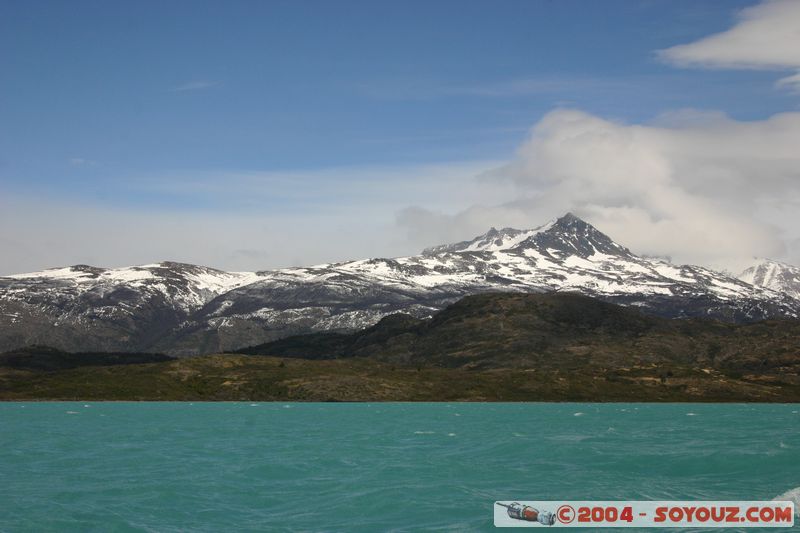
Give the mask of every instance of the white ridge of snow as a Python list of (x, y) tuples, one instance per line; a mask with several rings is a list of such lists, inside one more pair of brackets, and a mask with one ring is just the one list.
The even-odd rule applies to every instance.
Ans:
[(764, 258), (757, 258), (750, 267), (746, 269), (737, 276), (740, 280), (753, 285), (766, 288), (789, 296), (800, 300), (800, 267), (795, 266)]
[(219, 271), (213, 274), (208, 272), (197, 274), (191, 274), (186, 277), (193, 281), (198, 289), (221, 293), (227, 292), (233, 289), (241, 286), (248, 285), (262, 279), (262, 276), (254, 272), (225, 272)]
[(501, 242), (499, 244), (494, 240), (487, 244), (482, 244), (479, 242), (474, 242), (463, 251), (497, 251), (510, 249), (515, 247), (530, 237), (547, 229), (543, 226), (536, 229), (525, 231), (514, 236), (503, 235), (500, 239)]
[(656, 268), (654, 270), (660, 275), (666, 278), (687, 283), (696, 283), (696, 279), (684, 276), (680, 268), (678, 268), (668, 263), (656, 261), (652, 261)]
[[(72, 287), (77, 296), (90, 291), (100, 295), (106, 295), (120, 285), (151, 293), (160, 293), (183, 309), (188, 310), (200, 307), (215, 297), (236, 288), (253, 283), (263, 278), (260, 274), (253, 272), (228, 272), (192, 265), (181, 265), (166, 263), (156, 263), (136, 266), (107, 269), (89, 267), (82, 265), (50, 269), (42, 271), (12, 275), (5, 278), (29, 283), (21, 289), (9, 288), (6, 294), (21, 297), (32, 290), (54, 293), (62, 289), (41, 284), (47, 282), (65, 283)], [(97, 312), (104, 315), (112, 313), (95, 307)], [(122, 307), (124, 302), (119, 302), (116, 307)]]
[(72, 267), (60, 267), (41, 271), (26, 273), (8, 275), (3, 277), (15, 279), (47, 278), (51, 279), (68, 280), (78, 280), (82, 278), (91, 277), (91, 273), (73, 270)]

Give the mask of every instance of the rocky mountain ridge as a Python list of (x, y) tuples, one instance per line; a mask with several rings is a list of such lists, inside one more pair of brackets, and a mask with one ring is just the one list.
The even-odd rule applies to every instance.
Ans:
[(379, 258), (257, 272), (228, 272), (200, 266), (169, 262), (111, 270), (82, 265), (0, 278), (0, 352), (38, 343), (70, 351), (150, 351), (184, 356), (233, 350), (297, 334), (324, 331), (353, 331), (376, 323), (385, 316), (399, 311), (422, 319), (467, 295), (488, 292), (528, 292), (571, 291), (639, 309), (649, 314), (670, 318), (704, 317), (733, 322), (750, 322), (772, 317), (800, 317), (800, 300), (792, 292), (782, 292), (775, 286), (760, 286), (763, 277), (753, 276), (751, 283), (700, 266), (681, 265), (640, 257), (576, 216), (569, 214), (532, 230), (494, 229), (470, 241), (428, 248), (421, 255), (397, 258)]

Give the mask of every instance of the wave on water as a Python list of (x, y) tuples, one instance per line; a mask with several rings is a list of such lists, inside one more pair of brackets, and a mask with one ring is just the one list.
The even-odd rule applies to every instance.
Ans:
[(800, 517), (800, 487), (796, 487), (780, 495), (773, 498), (773, 501), (790, 501), (794, 503), (795, 511), (795, 516)]

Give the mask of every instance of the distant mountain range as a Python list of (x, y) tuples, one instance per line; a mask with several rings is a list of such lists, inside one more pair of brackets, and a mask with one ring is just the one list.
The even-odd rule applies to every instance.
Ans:
[(425, 249), (421, 255), (390, 259), (372, 259), (251, 273), (227, 272), (200, 266), (170, 262), (126, 268), (108, 269), (80, 265), (0, 278), (0, 352), (31, 345), (45, 345), (68, 351), (159, 352), (182, 356), (229, 351), (298, 334), (327, 331), (348, 332), (373, 325), (386, 315), (400, 312), (422, 319), (467, 295), (488, 292), (532, 292), (569, 291), (636, 308), (648, 314), (667, 318), (706, 317), (731, 322), (750, 322), (772, 317), (797, 318), (800, 314), (800, 268), (761, 259), (738, 278), (698, 266), (683, 265), (637, 256), (580, 218), (569, 214), (533, 230), (494, 229), (472, 240)]

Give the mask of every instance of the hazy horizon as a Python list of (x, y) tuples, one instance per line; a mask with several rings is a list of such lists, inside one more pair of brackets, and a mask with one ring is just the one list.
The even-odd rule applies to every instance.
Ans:
[(755, 255), (800, 264), (800, 2), (785, 0), (713, 2), (615, 1), (602, 3), (509, 1), (501, 9), (489, 2), (383, 5), (359, 2), (111, 4), (7, 3), (0, 6), (1, 81), (0, 99), (0, 276), (76, 264), (116, 267), (174, 260), (234, 271), (251, 271), (365, 258), (415, 255), (427, 246), (467, 240), (494, 227), (534, 228), (571, 210), (635, 253), (734, 271)]
[[(144, 267), (166, 263), (178, 263), (191, 264), (225, 271), (211, 264), (188, 263), (167, 258), (147, 263), (108, 265), (79, 263), (67, 265), (56, 265), (37, 271), (10, 273), (4, 275), (28, 274), (36, 272), (51, 270), (58, 270), (72, 267), (83, 266), (110, 269), (118, 269)], [(742, 261), (741, 265), (697, 265), (706, 266), (735, 276), (740, 273), (746, 268), (752, 266), (756, 259), (770, 259), (753, 257)], [(484, 232), (458, 242), (467, 242), (478, 239), (493, 230), (502, 230), (511, 229), (523, 231), (528, 231), (544, 227), (558, 220), (562, 216), (572, 214), (570, 211), (534, 227), (527, 228), (497, 227), (492, 226)], [(339, 261), (324, 261), (312, 264), (302, 265), (298, 264), (286, 265), (264, 269), (259, 268), (241, 272), (250, 272), (267, 271), (275, 269), (316, 266), (340, 262)], [(373, 257), (355, 257), (345, 258), (344, 261), (352, 260), (356, 261), (366, 259), (394, 259), (408, 256), (375, 256)], [(648, 254), (643, 254), (642, 257), (650, 259), (658, 259), (675, 264), (671, 257)], [(407, 255), (412, 256), (422, 255), (425, 250), (421, 249)], [(457, 242), (436, 243), (440, 245), (457, 244)], [(624, 243), (616, 242), (619, 244), (624, 245)]]

